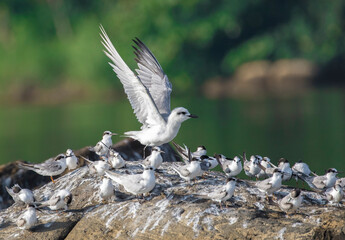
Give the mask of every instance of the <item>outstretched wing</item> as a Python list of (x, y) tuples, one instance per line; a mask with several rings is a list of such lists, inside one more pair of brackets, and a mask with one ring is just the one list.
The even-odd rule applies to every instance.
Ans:
[(161, 125), (165, 124), (165, 121), (159, 112), (151, 95), (150, 95), (149, 91), (137, 76), (133, 73), (122, 59), (113, 45), (110, 40), (102, 26), (100, 26), (102, 42), (103, 45), (106, 49), (105, 54), (111, 59), (113, 63), (109, 63), (112, 67), (117, 76), (120, 80), (123, 85), (125, 91), (136, 116), (139, 122), (141, 122), (144, 126), (155, 125)]
[(133, 41), (138, 47), (133, 46), (135, 55), (137, 56), (136, 61), (138, 65), (139, 69), (136, 69), (139, 78), (149, 91), (161, 115), (167, 120), (170, 113), (170, 96), (172, 89), (172, 85), (169, 80), (167, 76), (164, 72), (161, 66), (153, 54), (146, 45), (137, 38)]

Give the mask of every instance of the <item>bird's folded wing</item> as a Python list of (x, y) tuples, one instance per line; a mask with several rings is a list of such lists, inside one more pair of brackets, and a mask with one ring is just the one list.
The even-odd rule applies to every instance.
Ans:
[(264, 180), (260, 182), (257, 183), (257, 186), (261, 189), (265, 190), (271, 188), (272, 184), (270, 181), (270, 179), (265, 179), (267, 180)]
[(149, 91), (137, 76), (133, 73), (122, 59), (113, 45), (110, 40), (102, 26), (100, 26), (102, 42), (106, 50), (105, 53), (112, 61), (114, 63), (109, 63), (112, 67), (117, 76), (120, 80), (122, 84), (136, 116), (139, 122), (141, 122), (144, 126), (155, 125), (161, 125), (165, 124), (165, 121), (159, 112), (151, 95)]
[(179, 168), (177, 166), (173, 165), (173, 169), (178, 172), (178, 173), (184, 177), (188, 177), (191, 173), (187, 168), (189, 166), (183, 166)]
[(312, 182), (312, 184), (316, 186), (318, 188), (324, 188), (326, 184), (326, 179), (327, 181), (326, 177), (320, 176), (319, 177), (315, 177)]
[(208, 194), (209, 197), (213, 199), (221, 199), (225, 197), (227, 193), (225, 189), (220, 190), (220, 188), (217, 192), (217, 190)]
[(161, 66), (153, 54), (146, 45), (137, 38), (133, 40), (137, 47), (132, 46), (135, 50), (136, 59), (139, 69), (135, 69), (141, 81), (146, 87), (149, 91), (160, 113), (166, 120), (170, 113), (170, 96), (172, 89), (172, 85), (168, 79)]

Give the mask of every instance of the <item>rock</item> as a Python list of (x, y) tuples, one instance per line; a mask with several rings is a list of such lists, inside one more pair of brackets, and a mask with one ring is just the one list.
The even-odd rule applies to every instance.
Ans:
[[(86, 166), (77, 169), (57, 179), (55, 184), (50, 182), (35, 190), (34, 194), (42, 199), (47, 199), (58, 189), (69, 189), (73, 195), (73, 200), (67, 212), (58, 213), (46, 211), (37, 212), (39, 223), (30, 231), (21, 231), (12, 223), (22, 212), (21, 207), (14, 205), (0, 212), (0, 218), (4, 220), (0, 224), (0, 239), (135, 239), (275, 239), (345, 239), (345, 208), (326, 204), (321, 195), (310, 191), (303, 191), (304, 198), (303, 205), (298, 213), (288, 216), (282, 212), (274, 201), (267, 202), (264, 195), (254, 187), (250, 186), (246, 180), (239, 181), (234, 196), (226, 207), (221, 208), (215, 203), (209, 200), (200, 199), (192, 194), (211, 191), (215, 187), (224, 184), (225, 177), (223, 173), (217, 172), (211, 172), (205, 173), (205, 179), (199, 179), (189, 184), (185, 182), (173, 171), (169, 162), (165, 162), (161, 167), (161, 172), (156, 174), (157, 178), (155, 187), (147, 200), (140, 202), (134, 197), (120, 192), (118, 185), (114, 183), (117, 189), (116, 198), (109, 202), (104, 203), (99, 199), (98, 192), (101, 181), (100, 177), (90, 175)], [(116, 171), (137, 173), (143, 170), (134, 162), (127, 162), (128, 167)], [(279, 199), (286, 195), (292, 189), (284, 187), (276, 194)]]
[[(23, 188), (33, 189), (41, 186), (51, 181), (49, 177), (45, 177), (38, 174), (32, 171), (18, 168), (18, 161), (14, 162), (3, 165), (0, 166), (0, 181), (1, 185), (0, 190), (0, 210), (10, 206), (13, 202), (12, 198), (10, 197), (5, 188), (5, 186), (10, 187), (17, 183)], [(125, 160), (130, 161), (136, 161), (141, 159), (143, 151), (144, 146), (139, 143), (139, 142), (129, 138), (125, 138), (125, 139), (113, 145), (113, 148), (120, 153)], [(169, 144), (164, 144), (161, 148), (166, 154), (163, 155), (163, 161), (172, 162), (180, 159)], [(75, 151), (76, 156), (81, 155), (88, 158), (92, 160), (98, 160), (99, 156), (93, 152), (90, 151), (88, 146), (83, 148)], [(79, 165), (84, 167), (84, 160), (81, 158), (79, 158)], [(150, 154), (150, 147), (148, 147), (145, 152), (146, 156)], [(63, 175), (69, 172), (67, 168), (66, 171), (61, 175)]]

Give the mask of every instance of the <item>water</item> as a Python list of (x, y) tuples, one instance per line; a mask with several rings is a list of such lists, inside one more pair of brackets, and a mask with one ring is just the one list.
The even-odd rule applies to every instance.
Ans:
[[(256, 154), (270, 157), (274, 164), (281, 157), (285, 157), (292, 163), (301, 159), (309, 164), (314, 171), (321, 173), (327, 168), (334, 167), (340, 170), (344, 170), (345, 147), (345, 94), (338, 90), (318, 90), (306, 94), (302, 97), (290, 99), (278, 99), (270, 98), (258, 100), (209, 100), (201, 98), (196, 98), (173, 99), (173, 107), (184, 106), (200, 118), (186, 121), (182, 126), (178, 135), (175, 139), (178, 144), (184, 143), (193, 149), (200, 145), (205, 145), (210, 155), (221, 153), (229, 157), (241, 154), (246, 151), (247, 155)], [(65, 152), (67, 148), (77, 149), (94, 144), (100, 139), (104, 130), (109, 130), (119, 133), (140, 128), (127, 100), (123, 100), (113, 103), (100, 103), (82, 102), (58, 106), (23, 106), (1, 107), (0, 116), (0, 149), (2, 156), (0, 164), (20, 159), (31, 162), (40, 162), (61, 152)], [(114, 136), (114, 143), (121, 138)]]

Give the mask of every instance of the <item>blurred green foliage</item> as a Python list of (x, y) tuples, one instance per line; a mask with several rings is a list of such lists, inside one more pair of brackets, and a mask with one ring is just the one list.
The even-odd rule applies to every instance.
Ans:
[(135, 67), (134, 56), (130, 47), (132, 38), (138, 37), (144, 41), (154, 53), (173, 82), (175, 91), (180, 92), (190, 91), (193, 85), (200, 84), (207, 79), (216, 76), (228, 76), (242, 63), (258, 59), (305, 58), (322, 65), (337, 57), (345, 55), (345, 36), (343, 31), (345, 22), (345, 2), (341, 0), (309, 0), (297, 1), (289, 0), (273, 1), (263, 0), (241, 1), (237, 0), (229, 1), (165, 0), (99, 1), (83, 0), (1, 0), (0, 5), (0, 84), (2, 88), (14, 83), (32, 82), (45, 86), (52, 86), (60, 82), (72, 82), (92, 87), (120, 86), (120, 81), (114, 81), (114, 75), (107, 64), (107, 60), (102, 51), (99, 34), (99, 24), (103, 25), (120, 54), (131, 67)]

